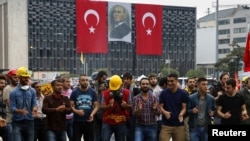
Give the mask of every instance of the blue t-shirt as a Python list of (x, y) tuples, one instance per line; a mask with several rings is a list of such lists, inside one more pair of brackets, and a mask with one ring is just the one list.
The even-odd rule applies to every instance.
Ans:
[(179, 122), (179, 118), (178, 117), (180, 113), (182, 108), (182, 104), (185, 103), (187, 104), (188, 100), (188, 95), (184, 90), (180, 89), (179, 89), (174, 93), (173, 93), (168, 89), (166, 89), (162, 91), (159, 98), (159, 102), (164, 105), (163, 107), (166, 111), (171, 112), (171, 114), (170, 119), (166, 119), (166, 118), (163, 114), (162, 117), (162, 123), (163, 125), (172, 126), (181, 126), (185, 124), (183, 122)]
[(73, 120), (78, 121), (84, 121), (88, 120), (91, 113), (94, 107), (94, 102), (98, 101), (97, 100), (97, 95), (95, 91), (91, 88), (87, 88), (89, 89), (86, 91), (81, 91), (79, 87), (78, 87), (73, 90), (71, 95), (70, 98), (71, 101), (74, 101), (75, 105), (75, 108), (79, 110), (81, 109), (84, 110), (85, 113), (84, 116), (79, 116), (79, 115), (74, 113)]

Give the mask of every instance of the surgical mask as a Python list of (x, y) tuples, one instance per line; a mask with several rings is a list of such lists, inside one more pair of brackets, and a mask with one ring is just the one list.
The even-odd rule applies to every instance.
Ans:
[(24, 85), (26, 86), (22, 86), (21, 89), (24, 90), (28, 90), (30, 86), (28, 85)]

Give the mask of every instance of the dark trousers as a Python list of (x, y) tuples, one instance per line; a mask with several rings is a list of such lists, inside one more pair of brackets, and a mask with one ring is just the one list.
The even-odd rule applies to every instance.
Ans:
[(136, 120), (134, 116), (132, 116), (128, 119), (127, 124), (127, 130), (126, 141), (134, 141), (134, 140), (135, 136), (134, 138), (135, 134), (135, 128)]
[(41, 119), (36, 119), (35, 117), (34, 122), (34, 141), (47, 141), (45, 140), (46, 132), (46, 120), (45, 118)]
[(96, 116), (95, 117), (94, 121), (95, 127), (94, 125), (95, 131), (95, 136), (94, 134), (95, 138), (94, 140), (97, 141), (101, 141), (101, 137), (102, 123), (102, 118), (100, 118)]
[(84, 139), (84, 141), (94, 141), (94, 122), (80, 121), (73, 121), (73, 141), (81, 141), (82, 135)]
[(8, 141), (7, 127), (6, 126), (4, 127), (0, 127), (0, 137), (2, 137), (3, 141)]

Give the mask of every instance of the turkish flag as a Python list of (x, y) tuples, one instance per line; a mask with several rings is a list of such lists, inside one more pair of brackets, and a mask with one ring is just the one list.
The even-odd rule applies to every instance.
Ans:
[(80, 53), (107, 53), (107, 41), (106, 10), (106, 2), (101, 2), (85, 0), (76, 0), (76, 18), (77, 48), (77, 52)]
[(135, 4), (136, 25), (136, 53), (140, 55), (162, 55), (162, 13), (163, 9), (162, 6), (158, 5)]
[(248, 34), (246, 44), (244, 55), (243, 62), (244, 60), (244, 72), (249, 72), (250, 70), (250, 32), (248, 32)]

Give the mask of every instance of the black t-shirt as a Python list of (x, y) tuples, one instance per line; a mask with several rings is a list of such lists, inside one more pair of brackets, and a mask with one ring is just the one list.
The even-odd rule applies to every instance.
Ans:
[(225, 94), (221, 95), (218, 100), (218, 106), (222, 106), (222, 113), (226, 113), (226, 112), (230, 111), (231, 115), (231, 117), (227, 119), (223, 118), (222, 117), (221, 124), (240, 124), (241, 120), (242, 110), (242, 105), (246, 103), (245, 102), (243, 96), (237, 93), (235, 96), (231, 97)]

